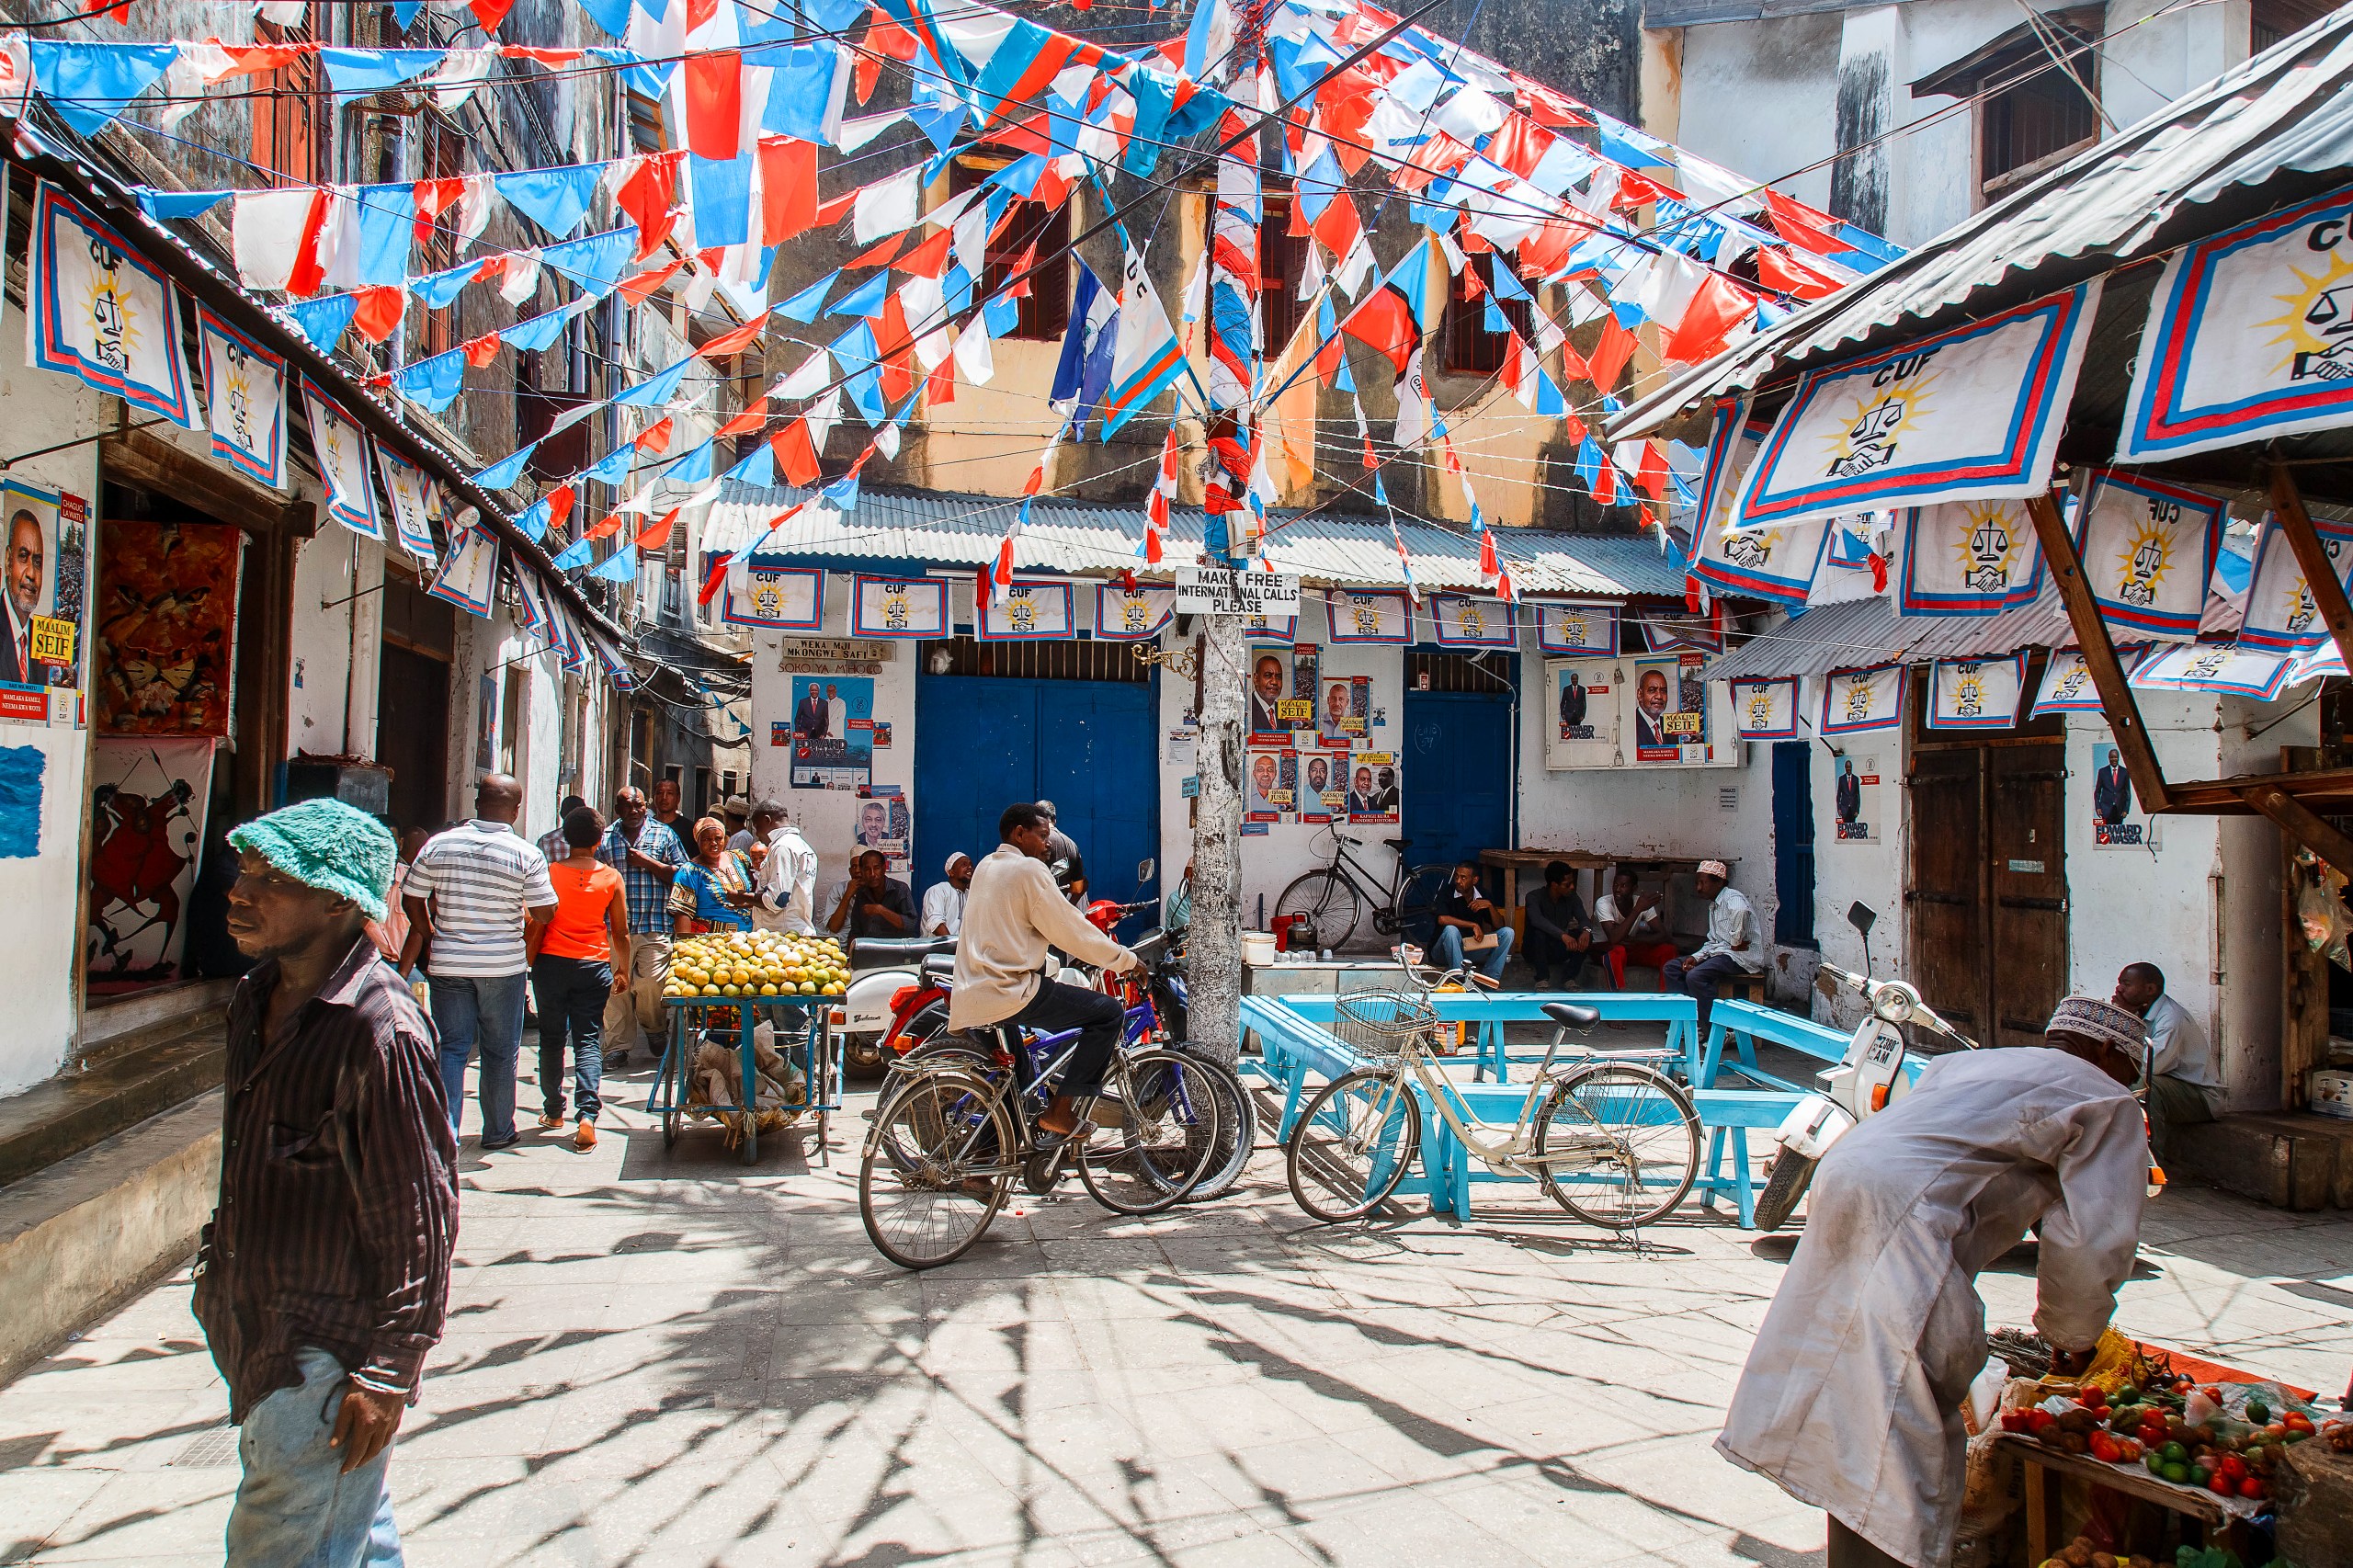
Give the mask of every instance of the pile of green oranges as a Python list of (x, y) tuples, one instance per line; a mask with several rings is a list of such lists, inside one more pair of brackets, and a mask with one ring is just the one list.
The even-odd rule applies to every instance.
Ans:
[(668, 998), (768, 998), (840, 996), (851, 980), (848, 960), (840, 945), (831, 937), (754, 931), (713, 933), (680, 938), (673, 949), (665, 994)]

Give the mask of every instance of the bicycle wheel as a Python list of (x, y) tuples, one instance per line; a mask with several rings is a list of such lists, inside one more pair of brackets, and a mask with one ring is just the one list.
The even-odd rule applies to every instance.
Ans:
[(1183, 1200), (1188, 1204), (1203, 1202), (1223, 1196), (1238, 1183), (1255, 1150), (1258, 1120), (1256, 1102), (1233, 1069), (1199, 1054), (1186, 1051), (1187, 1059), (1201, 1073), (1218, 1101), (1220, 1112), (1216, 1151), (1207, 1170)]
[(1009, 1192), (1016, 1171), (1007, 1155), (1015, 1146), (1015, 1131), (995, 1085), (955, 1071), (940, 1071), (914, 1079), (882, 1101), (868, 1136), (858, 1182), (860, 1218), (877, 1251), (903, 1267), (918, 1270), (938, 1267), (957, 1258), (983, 1235)]
[(1217, 1152), (1222, 1107), (1204, 1065), (1173, 1051), (1151, 1050), (1115, 1058), (1089, 1116), (1099, 1131), (1075, 1155), (1080, 1176), (1089, 1194), (1111, 1211), (1132, 1216), (1160, 1212), (1180, 1201), (1208, 1169)]
[(1279, 929), (1285, 919), (1301, 914), (1309, 916), (1316, 949), (1342, 949), (1358, 920), (1360, 898), (1353, 885), (1337, 870), (1326, 868), (1301, 875), (1285, 887), (1275, 903), (1275, 924)]
[(1357, 1070), (1331, 1082), (1311, 1100), (1294, 1129), (1287, 1152), (1287, 1175), (1292, 1196), (1305, 1213), (1326, 1223), (1358, 1219), (1380, 1206), (1399, 1185), (1418, 1147), (1420, 1113), (1416, 1096), (1400, 1077)]
[(1431, 863), (1414, 868), (1399, 889), (1395, 915), (1397, 933), (1405, 940), (1427, 950), (1434, 942), (1436, 934), (1435, 899), (1452, 879), (1452, 866), (1442, 863)]
[(1538, 1114), (1533, 1150), (1541, 1182), (1552, 1198), (1575, 1217), (1607, 1229), (1623, 1230), (1652, 1222), (1672, 1211), (1687, 1195), (1696, 1176), (1701, 1141), (1697, 1115), (1687, 1094), (1668, 1077), (1647, 1067), (1623, 1062), (1589, 1064), (1562, 1077)]

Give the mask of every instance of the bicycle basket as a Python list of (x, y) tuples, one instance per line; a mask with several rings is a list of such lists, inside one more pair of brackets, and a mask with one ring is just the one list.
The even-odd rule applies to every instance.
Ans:
[(1335, 1009), (1334, 1034), (1370, 1067), (1380, 1068), (1395, 1065), (1405, 1042), (1416, 1037), (1425, 1037), (1441, 1022), (1435, 1009), (1421, 996), (1392, 992), (1359, 992), (1338, 997)]

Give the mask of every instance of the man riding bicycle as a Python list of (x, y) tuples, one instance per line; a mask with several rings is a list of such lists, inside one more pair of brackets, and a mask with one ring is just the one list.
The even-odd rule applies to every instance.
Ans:
[(1040, 1134), (1066, 1139), (1076, 1130), (1074, 1100), (1098, 1091), (1121, 1028), (1124, 1012), (1118, 999), (1086, 987), (1047, 982), (1041, 973), (1049, 946), (1106, 970), (1123, 971), (1138, 962), (1136, 956), (1094, 927), (1063, 895), (1048, 869), (1052, 817), (1039, 805), (1024, 802), (1006, 807), (1000, 819), (1001, 845), (973, 869), (956, 953), (949, 1028), (961, 1032), (1010, 1024), (1042, 1031), (1079, 1028), (1055, 1099), (1035, 1124)]

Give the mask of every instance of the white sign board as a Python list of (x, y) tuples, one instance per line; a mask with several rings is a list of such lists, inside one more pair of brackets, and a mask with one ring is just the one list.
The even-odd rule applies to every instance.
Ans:
[(1301, 582), (1297, 576), (1267, 572), (1182, 564), (1176, 568), (1176, 610), (1183, 614), (1296, 615), (1301, 595)]

